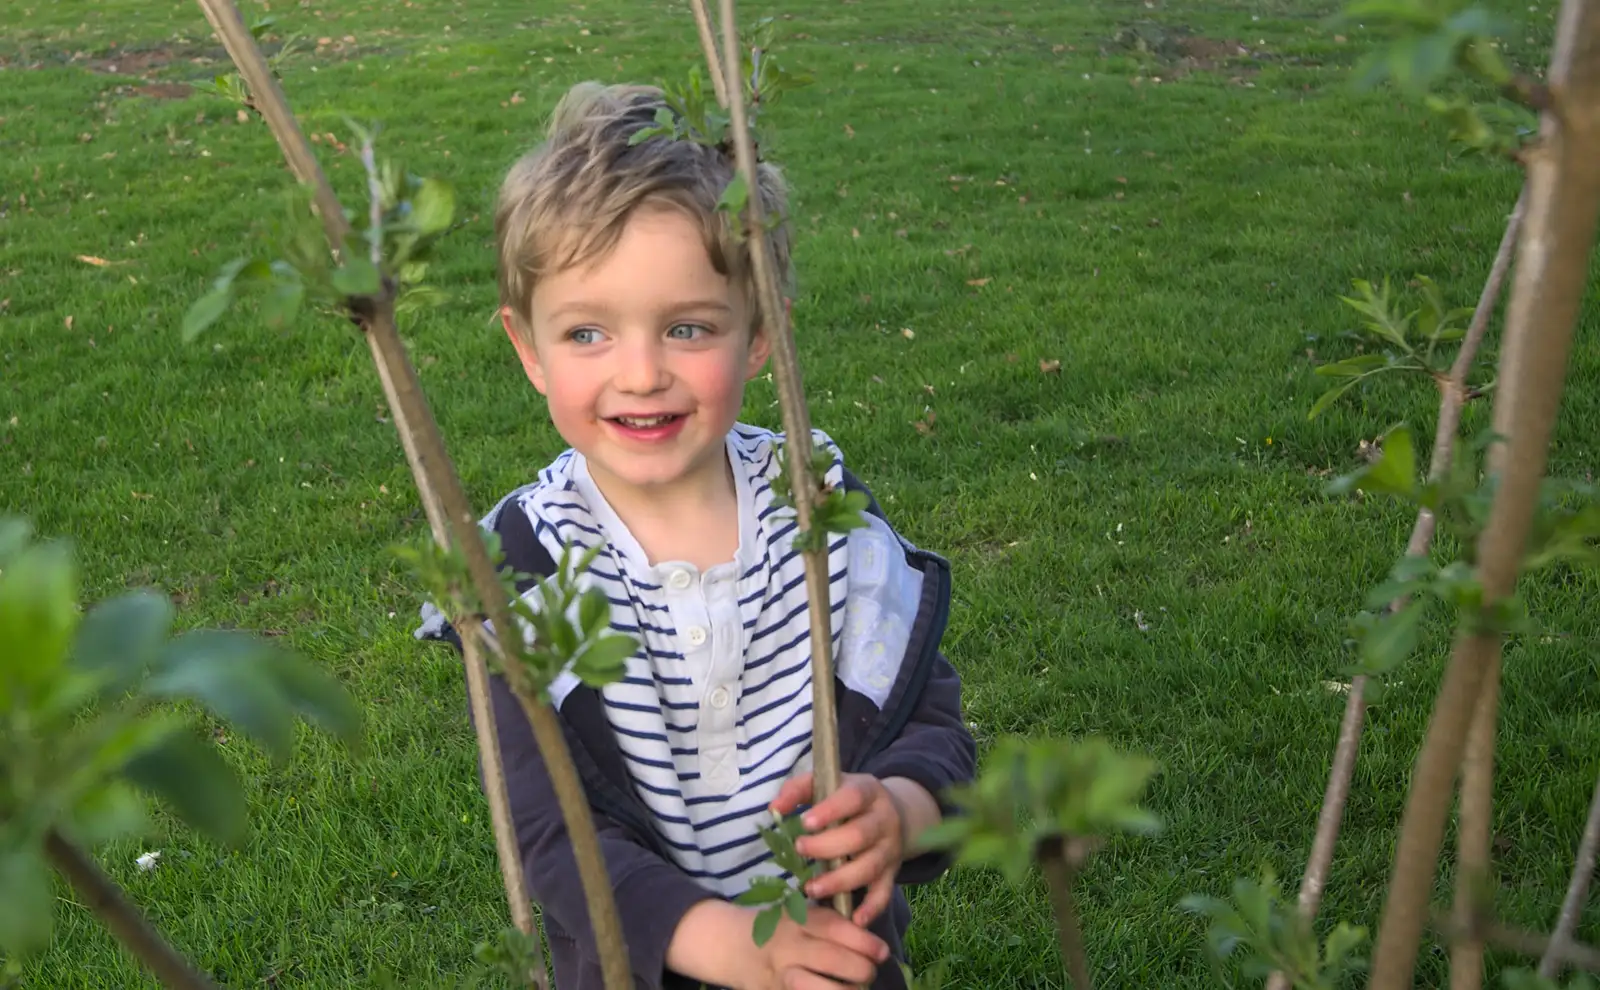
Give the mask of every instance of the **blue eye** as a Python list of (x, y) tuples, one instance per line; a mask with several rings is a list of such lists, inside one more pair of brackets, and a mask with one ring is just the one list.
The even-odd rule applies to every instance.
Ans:
[(568, 333), (568, 339), (579, 344), (588, 344), (597, 342), (599, 337), (600, 332), (598, 329), (590, 327), (581, 327), (573, 330)]
[(689, 340), (708, 332), (707, 328), (697, 324), (687, 323), (679, 323), (669, 328), (668, 335), (674, 339)]

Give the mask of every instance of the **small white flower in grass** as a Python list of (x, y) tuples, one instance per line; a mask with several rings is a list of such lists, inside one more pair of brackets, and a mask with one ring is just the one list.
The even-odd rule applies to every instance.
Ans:
[(142, 871), (147, 872), (152, 871), (158, 867), (161, 856), (161, 851), (149, 851), (140, 855), (136, 860), (137, 867)]

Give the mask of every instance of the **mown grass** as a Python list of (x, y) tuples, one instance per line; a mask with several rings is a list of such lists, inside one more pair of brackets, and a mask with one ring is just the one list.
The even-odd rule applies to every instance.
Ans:
[[(774, 110), (775, 147), (794, 184), (801, 292), (794, 311), (812, 410), (910, 538), (954, 560), (957, 606), (947, 638), (978, 734), (1100, 733), (1162, 761), (1151, 803), (1168, 824), (1164, 836), (1115, 844), (1082, 879), (1088, 940), (1102, 987), (1212, 987), (1198, 924), (1175, 904), (1269, 863), (1294, 883), (1310, 839), (1343, 698), (1323, 687), (1348, 664), (1344, 621), (1401, 549), (1410, 520), (1398, 507), (1325, 497), (1325, 475), (1354, 467), (1358, 442), (1403, 419), (1431, 431), (1433, 399), (1423, 384), (1382, 386), (1308, 423), (1315, 362), (1353, 352), (1353, 316), (1335, 300), (1353, 278), (1430, 274), (1462, 305), (1474, 300), (1519, 181), (1509, 166), (1460, 156), (1422, 109), (1392, 93), (1352, 94), (1345, 82), (1370, 33), (1325, 25), (1326, 3), (796, 2), (740, 6), (789, 18), (785, 59), (819, 80)], [(176, 334), (182, 312), (288, 185), (267, 130), (205, 94), (162, 100), (132, 87), (208, 79), (226, 61), (192, 5), (65, 0), (0, 11), (0, 507), (78, 543), (91, 599), (134, 585), (162, 587), (183, 605), (183, 621), (266, 630), (338, 672), (370, 713), (371, 757), (357, 764), (308, 733), (292, 766), (275, 770), (245, 743), (225, 747), (250, 780), (254, 837), (242, 851), (222, 851), (181, 830), (101, 850), (107, 865), (182, 949), (230, 986), (370, 987), (383, 969), (408, 986), (446, 986), (471, 970), (470, 950), (505, 918), (456, 660), (410, 639), (418, 596), (386, 549), (426, 531), (362, 341), (334, 318), (270, 332), (245, 313), (189, 347)], [(471, 495), (479, 506), (524, 481), (561, 446), (491, 318), (495, 298), (487, 205), (504, 167), (533, 141), (553, 99), (573, 81), (676, 78), (698, 54), (684, 3), (327, 3), (273, 4), (282, 30), (329, 40), (283, 64), (285, 87), (310, 128), (345, 138), (339, 114), (383, 121), (382, 147), (415, 170), (455, 181), (472, 223), (445, 248), (440, 278), (455, 298), (407, 329), (411, 350)], [(1551, 635), (1520, 640), (1508, 651), (1496, 825), (1501, 910), (1512, 922), (1544, 927), (1554, 917), (1600, 753), (1594, 577), (1559, 576), (1528, 588)], [(960, 871), (915, 895), (917, 961), (960, 955), (951, 986), (997, 990), (1061, 986), (1043, 890), (1011, 890), (988, 873)], [(1404, 789), (1446, 643), (1438, 627), (1371, 721), (1325, 913), (1375, 923)], [(55, 949), (27, 967), (24, 985), (54, 989), (150, 985), (64, 888)], [(1560, 474), (1591, 477), (1600, 453), (1600, 352), (1591, 305), (1577, 349), (1552, 463)], [(1243, 43), (1251, 54), (1190, 68), (1115, 43), (1135, 20)], [(1512, 55), (1538, 65), (1552, 6), (1518, 10)], [(346, 203), (362, 202), (359, 162), (318, 146)], [(772, 384), (756, 383), (746, 418), (778, 426)], [(1443, 954), (1431, 949), (1418, 979), (1441, 983)], [(142, 847), (165, 851), (157, 872), (133, 869)]]

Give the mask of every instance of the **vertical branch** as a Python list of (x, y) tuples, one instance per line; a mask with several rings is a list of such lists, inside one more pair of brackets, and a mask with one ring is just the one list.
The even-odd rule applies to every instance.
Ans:
[(1550, 980), (1558, 976), (1563, 961), (1563, 954), (1571, 945), (1587, 897), (1589, 885), (1595, 870), (1597, 853), (1600, 848), (1600, 780), (1597, 779), (1568, 887), (1554, 931), (1539, 963), (1538, 975)]
[(256, 105), (277, 141), (294, 176), (313, 191), (315, 208), (323, 223), (334, 252), (341, 253), (350, 226), (335, 194), (290, 108), (285, 96), (232, 0), (197, 0), (203, 12), (239, 70)]
[[(732, 118), (734, 149), (749, 194), (746, 217), (762, 320), (772, 340), (773, 377), (778, 383), (778, 400), (783, 409), (783, 429), (789, 456), (789, 476), (793, 481), (797, 526), (801, 531), (810, 530), (812, 503), (817, 491), (817, 480), (811, 476), (811, 421), (788, 315), (783, 304), (757, 182), (756, 156), (744, 103), (744, 87), (739, 68), (739, 33), (733, 17), (733, 0), (722, 0), (722, 53), (728, 86), (728, 109)], [(805, 551), (807, 597), (811, 604), (811, 638), (812, 746), (816, 801), (822, 801), (839, 788), (839, 729), (833, 695), (833, 630), (828, 599), (828, 550), (825, 542), (822, 549)], [(833, 897), (834, 907), (846, 918), (850, 917), (850, 893), (841, 891)]]
[(90, 909), (122, 944), (134, 954), (165, 986), (174, 990), (219, 990), (212, 981), (195, 970), (150, 924), (137, 907), (130, 903), (113, 880), (104, 873), (92, 859), (53, 829), (45, 837), (45, 850), (52, 864)]
[(725, 109), (729, 107), (729, 91), (724, 75), (723, 61), (719, 53), (711, 19), (706, 0), (690, 0), (700, 42), (707, 64), (715, 95), (719, 106)]
[[(1506, 599), (1514, 589), (1545, 470), (1576, 320), (1585, 290), (1600, 198), (1600, 78), (1600, 0), (1564, 0), (1548, 79), (1555, 107), (1543, 115), (1539, 144), (1528, 152), (1528, 201), (1509, 307), (1493, 427), (1504, 440), (1492, 450), (1491, 469), (1499, 482), (1488, 522), (1478, 542), (1478, 575), (1486, 608)], [(1480, 690), (1503, 645), (1500, 632), (1461, 633), (1447, 667), (1413, 775), (1374, 955), (1370, 990), (1407, 990), (1411, 985), (1455, 778)]]
[(1092, 979), (1079, 916), (1072, 888), (1076, 871), (1069, 859), (1066, 841), (1060, 838), (1051, 838), (1041, 845), (1038, 854), (1039, 863), (1047, 885), (1057, 926), (1059, 946), (1064, 966), (1070, 978), (1073, 990), (1092, 990)]
[[(435, 539), (452, 538), (465, 556), (474, 586), (495, 629), (515, 630), (497, 577), (470, 507), (394, 324), (393, 297), (387, 292), (358, 314)], [(633, 983), (609, 879), (595, 841), (585, 844), (575, 837), (594, 838), (593, 819), (554, 712), (542, 701), (523, 670), (515, 663), (506, 665), (506, 680), (527, 710), (543, 752), (576, 853), (607, 990), (627, 990)], [(235, 62), (294, 174), (312, 187), (317, 207), (334, 252), (339, 253), (350, 228), (347, 219), (253, 39), (231, 0), (197, 0)], [(488, 677), (480, 647), (481, 629), (463, 630), (463, 649), (497, 847), (513, 918), (525, 933), (535, 933), (511, 819), (487, 689)]]
[[(554, 711), (542, 698), (519, 663), (504, 664), (505, 679), (524, 709), (546, 764), (571, 839), (592, 925), (606, 990), (628, 990), (634, 983), (610, 879), (601, 856), (590, 807)], [(462, 550), (473, 585), (494, 629), (513, 637), (519, 628), (512, 618), (495, 569), (413, 368), (394, 325), (392, 298), (380, 298), (375, 314), (364, 326), (395, 386), (395, 399), (409, 421), (423, 426), (415, 436), (418, 465), (433, 478), (455, 545)]]
[[(1510, 215), (1471, 320), (1441, 389), (1440, 406), (1428, 474), (1429, 480), (1438, 480), (1450, 469), (1466, 397), (1466, 384), (1505, 282), (1521, 227), (1527, 197), (1525, 185)], [(1297, 910), (1308, 925), (1314, 921), (1320, 908), (1352, 784), (1364, 725), (1366, 675), (1357, 675), (1352, 680), (1314, 838), (1298, 893)], [(1421, 509), (1405, 548), (1407, 557), (1428, 554), (1437, 521), (1429, 509)], [(1288, 990), (1290, 980), (1281, 972), (1273, 973), (1267, 985), (1268, 990)], [(1389, 605), (1391, 613), (1405, 606), (1404, 596)]]
[[(1500, 657), (1495, 656), (1485, 674), (1468, 734), (1462, 770), (1458, 835), (1458, 855), (1454, 910), (1456, 921), (1470, 932), (1475, 930), (1474, 919), (1483, 913), (1489, 884), (1492, 829), (1493, 760), (1498, 709)], [(1453, 990), (1480, 990), (1483, 984), (1483, 941), (1471, 936), (1454, 941), (1451, 951), (1449, 987)]]

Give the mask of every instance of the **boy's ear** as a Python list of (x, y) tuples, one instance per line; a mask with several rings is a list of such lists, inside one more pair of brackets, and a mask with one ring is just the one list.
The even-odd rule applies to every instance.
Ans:
[(500, 312), (502, 325), (516, 352), (527, 376), (535, 388), (542, 394), (546, 394), (546, 380), (542, 365), (530, 339), (518, 329), (516, 319), (509, 306), (502, 306)]
[[(770, 357), (772, 348), (772, 330), (763, 321), (756, 329), (752, 338), (747, 361), (747, 380), (755, 379)], [(785, 298), (784, 302), (786, 317), (792, 313), (792, 300)]]

